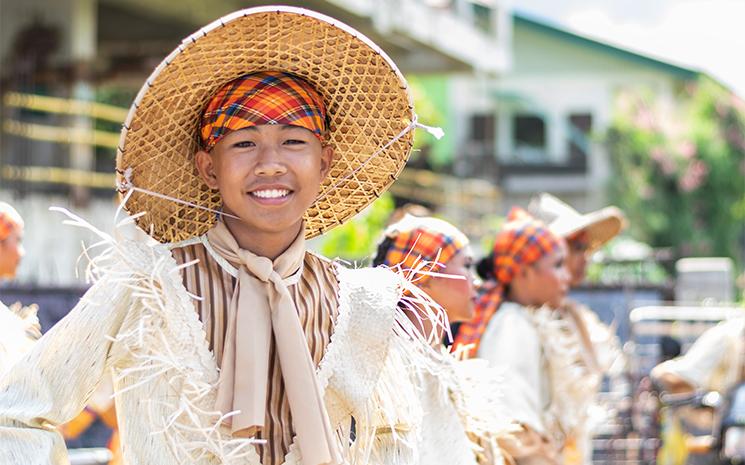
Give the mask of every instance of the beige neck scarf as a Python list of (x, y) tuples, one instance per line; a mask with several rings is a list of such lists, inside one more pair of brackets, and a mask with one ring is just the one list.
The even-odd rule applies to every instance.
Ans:
[(216, 406), (222, 412), (239, 412), (228, 419), (234, 435), (253, 437), (265, 424), (271, 335), (273, 331), (283, 379), (304, 465), (337, 464), (342, 462), (326, 410), (305, 336), (299, 320), (296, 308), (287, 286), (296, 283), (301, 273), (305, 254), (304, 228), (286, 251), (273, 261), (241, 248), (222, 221), (207, 233), (207, 237), (214, 250), (238, 269), (238, 283), (230, 303), (226, 336), (221, 367)]

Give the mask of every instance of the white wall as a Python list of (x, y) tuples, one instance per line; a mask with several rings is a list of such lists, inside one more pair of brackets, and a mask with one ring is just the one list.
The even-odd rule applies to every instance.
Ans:
[[(85, 219), (94, 226), (108, 233), (113, 231), (114, 215), (116, 208), (113, 192), (110, 200), (97, 199), (84, 209), (71, 206), (67, 197), (60, 196), (30, 195), (23, 198), (14, 198), (11, 192), (0, 189), (0, 201), (8, 202), (16, 208), (25, 221), (25, 227), (23, 241), (26, 252), (20, 266), (16, 282), (22, 284), (36, 284), (52, 286), (66, 286), (84, 283), (84, 271), (87, 260), (83, 259), (77, 263), (83, 249), (82, 244), (92, 245), (97, 239), (90, 231), (62, 224), (66, 217), (59, 213), (49, 211), (49, 206), (58, 206), (66, 208)], [(81, 273), (76, 277), (76, 270)]]

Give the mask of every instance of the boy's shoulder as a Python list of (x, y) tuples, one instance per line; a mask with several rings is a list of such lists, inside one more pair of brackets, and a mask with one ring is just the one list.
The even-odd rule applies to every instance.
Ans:
[(306, 253), (306, 261), (334, 271), (340, 279), (345, 279), (350, 281), (359, 283), (364, 282), (369, 287), (376, 285), (398, 285), (404, 277), (390, 269), (385, 267), (358, 267), (353, 264), (340, 259), (331, 259), (320, 254), (314, 251), (308, 250)]

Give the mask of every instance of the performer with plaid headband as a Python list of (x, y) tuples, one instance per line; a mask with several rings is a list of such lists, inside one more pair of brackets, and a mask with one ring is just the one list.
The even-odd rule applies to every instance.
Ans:
[[(37, 305), (25, 307), (17, 303), (8, 307), (0, 301), (0, 374), (8, 368), (25, 353), (29, 350), (34, 341), (40, 337), (40, 327), (37, 315)], [(19, 213), (8, 203), (0, 202), (0, 279), (13, 279), (16, 275), (17, 269), (24, 252), (21, 242), (23, 234), (24, 222)]]
[[(434, 446), (419, 409), (425, 371), (441, 362), (432, 344), (445, 320), (439, 307), (402, 274), (386, 269), (351, 269), (306, 250), (306, 240), (345, 222), (384, 192), (406, 163), (412, 144), (412, 130), (419, 127), (405, 79), (382, 50), (348, 26), (308, 10), (273, 5), (240, 11), (219, 19), (184, 40), (145, 83), (124, 124), (117, 159), (118, 186), (129, 218), (116, 223), (140, 226), (105, 234), (69, 212), (71, 222), (94, 231), (108, 248), (93, 259), (87, 274), (94, 284), (76, 307), (37, 343), (29, 354), (0, 380), (0, 463), (67, 464), (65, 445), (54, 427), (75, 417), (103, 377), (112, 374), (124, 463), (170, 465), (387, 465), (471, 463), (472, 453), (452, 461), (420, 461)], [(398, 307), (402, 299), (413, 309), (432, 331), (423, 333)]]
[(23, 220), (16, 210), (10, 205), (4, 202), (0, 202), (0, 279), (4, 278), (11, 279), (15, 277), (19, 263), (24, 254), (24, 250), (21, 243), (23, 232), (24, 224)]
[(405, 274), (416, 276), (416, 285), (428, 294), (444, 308), (450, 322), (466, 321), (472, 319), (475, 296), (472, 271), (473, 258), (468, 239), (462, 232), (448, 222), (436, 218), (407, 215), (387, 228), (373, 260), (373, 266), (397, 267)]
[(491, 366), (505, 369), (504, 399), (508, 415), (522, 426), (523, 430), (515, 435), (518, 441), (501, 441), (505, 451), (520, 464), (561, 464), (560, 451), (563, 444), (556, 430), (554, 418), (552, 414), (556, 399), (552, 395), (552, 380), (546, 368), (548, 361), (545, 355), (546, 342), (538, 326), (542, 306), (559, 304), (567, 292), (568, 276), (563, 262), (566, 252), (563, 240), (552, 233), (544, 224), (517, 207), (512, 209), (503, 227), (497, 234), (492, 252), (478, 263), (477, 270), (485, 282), (480, 286), (474, 319), (461, 325), (455, 338), (456, 346), (488, 361)]
[[(477, 354), (484, 334), (491, 319), (505, 300), (508, 289), (523, 294), (523, 287), (519, 284), (512, 286), (514, 280), (531, 271), (534, 264), (549, 257), (557, 256), (559, 260), (563, 257), (563, 242), (549, 231), (545, 225), (531, 217), (523, 209), (515, 208), (508, 214), (507, 223), (496, 236), (492, 253), (479, 262), (478, 270), (484, 281), (479, 290), (475, 316), (471, 321), (460, 325), (455, 341), (456, 348), (461, 347), (473, 356)], [(562, 283), (558, 289), (554, 286), (546, 291), (546, 296), (528, 290), (525, 298), (527, 305), (541, 305), (557, 298), (556, 290), (566, 292), (566, 285)]]
[[(573, 404), (576, 409), (574, 413), (575, 425), (563, 451), (564, 463), (568, 465), (592, 465), (592, 440), (593, 432), (605, 415), (598, 414), (607, 409), (597, 402), (597, 395), (600, 391), (604, 374), (617, 375), (624, 362), (620, 343), (613, 327), (606, 326), (592, 309), (570, 298), (565, 298), (559, 309), (559, 322), (571, 328), (564, 338), (564, 354), (581, 354), (573, 358), (571, 383), (566, 383), (569, 392), (561, 397), (570, 398), (580, 393)], [(585, 280), (588, 261), (592, 254), (622, 231), (626, 223), (623, 213), (615, 207), (608, 207), (586, 214), (582, 214), (556, 197), (545, 192), (531, 199), (528, 209), (530, 213), (547, 224), (552, 231), (567, 241), (567, 267), (570, 278), (570, 287), (577, 286)]]
[[(482, 359), (459, 360), (442, 346), (439, 367), (433, 374), (424, 374), (425, 385), (419, 398), (424, 416), (424, 435), (420, 441), (422, 453), (417, 463), (424, 465), (435, 463), (466, 463), (474, 465), (501, 464), (504, 458), (498, 442), (516, 428), (507, 418), (501, 398), (501, 373), (488, 367)], [(472, 319), (475, 297), (474, 277), (471, 269), (473, 261), (468, 238), (454, 226), (446, 221), (430, 217), (418, 217), (407, 214), (386, 229), (373, 260), (373, 266), (391, 267), (416, 276), (415, 285), (443, 307), (450, 322), (463, 322)], [(424, 334), (432, 328), (422, 326), (430, 323), (423, 321), (402, 302), (400, 308)], [(450, 334), (443, 339), (449, 344)]]

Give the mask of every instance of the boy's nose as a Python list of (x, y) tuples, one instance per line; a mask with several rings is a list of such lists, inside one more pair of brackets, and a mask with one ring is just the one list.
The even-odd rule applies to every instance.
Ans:
[(257, 164), (255, 170), (255, 175), (260, 176), (275, 176), (283, 174), (287, 171), (285, 166), (283, 164), (276, 162), (273, 161), (269, 162), (265, 162)]
[(254, 172), (256, 176), (277, 176), (283, 174), (287, 171), (285, 164), (282, 162), (280, 153), (278, 148), (267, 144), (268, 145), (262, 148), (255, 166)]

